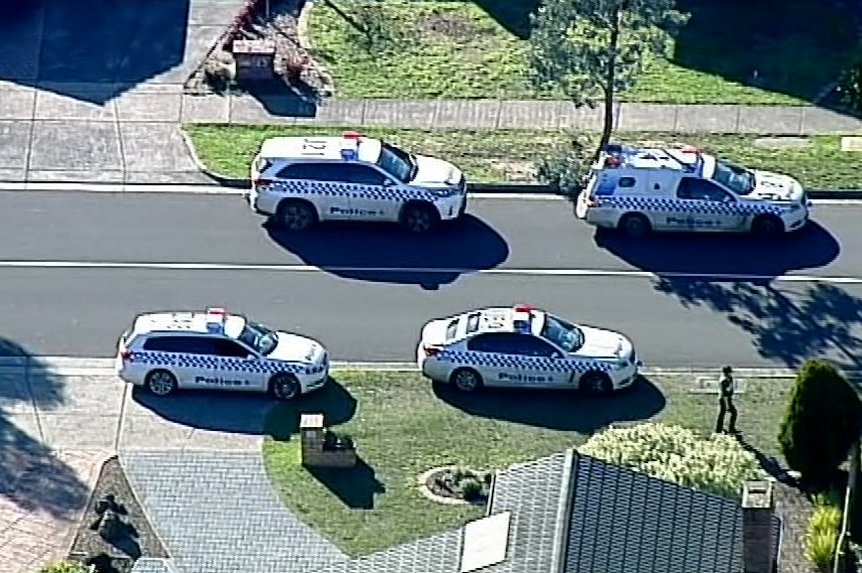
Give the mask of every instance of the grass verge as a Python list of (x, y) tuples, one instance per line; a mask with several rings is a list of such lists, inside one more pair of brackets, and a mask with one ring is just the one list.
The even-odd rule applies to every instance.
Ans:
[[(564, 132), (519, 130), (431, 130), (363, 127), (363, 133), (371, 137), (381, 137), (414, 152), (445, 158), (460, 166), (472, 182), (526, 182), (535, 180), (535, 165), (558, 143), (565, 140)], [(808, 189), (853, 189), (859, 187), (858, 160), (854, 153), (840, 150), (840, 135), (812, 136), (806, 146), (769, 148), (756, 145), (757, 136), (739, 135), (653, 133), (617, 133), (614, 139), (635, 144), (649, 142), (687, 143), (750, 167), (786, 173), (797, 177)], [(197, 124), (186, 126), (200, 158), (207, 167), (218, 173), (233, 177), (247, 177), (249, 164), (265, 138), (276, 136), (301, 135), (338, 135), (354, 127), (240, 125), (218, 125)]]
[[(530, 85), (527, 58), (530, 13), (536, 9), (536, 1), (482, 0), (457, 2), (388, 0), (376, 20), (364, 21), (354, 2), (316, 3), (309, 22), (309, 35), (317, 58), (333, 76), (338, 98), (489, 98), (530, 99), (538, 97)], [(802, 104), (812, 101), (823, 87), (835, 79), (853, 53), (855, 42), (853, 26), (847, 18), (824, 9), (814, 0), (789, 0), (777, 17), (774, 5), (753, 6), (742, 0), (680, 0), (680, 9), (692, 15), (674, 44), (667, 59), (654, 60), (635, 86), (620, 96), (627, 101), (679, 103)], [(387, 31), (371, 42), (359, 30), (371, 24)]]
[[(677, 376), (644, 381), (627, 393), (605, 399), (588, 399), (571, 394), (490, 392), (468, 397), (443, 390), (436, 394), (429, 382), (414, 373), (341, 371), (334, 374), (336, 382), (296, 403), (277, 405), (268, 416), (263, 452), (266, 469), (287, 506), (350, 554), (361, 555), (433, 534), (482, 516), (483, 507), (440, 505), (421, 496), (416, 479), (426, 469), (454, 462), (482, 470), (494, 470), (547, 455), (577, 444), (608, 424), (655, 419), (705, 432), (711, 431), (716, 412), (716, 396), (687, 393), (693, 380)], [(300, 464), (300, 448), (297, 434), (300, 413), (323, 412), (327, 426), (354, 436), (363, 465), (348, 471), (335, 483), (329, 478), (318, 478)], [(777, 455), (777, 428), (792, 380), (779, 379), (748, 381), (748, 390), (738, 398), (741, 429), (747, 442), (769, 456)]]

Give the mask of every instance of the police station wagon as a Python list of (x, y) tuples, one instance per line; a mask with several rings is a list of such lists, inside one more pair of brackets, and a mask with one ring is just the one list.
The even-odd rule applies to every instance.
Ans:
[(467, 200), (465, 176), (457, 167), (443, 160), (409, 153), (389, 143), (348, 131), (341, 137), (277, 137), (266, 140), (254, 160), (251, 170), (252, 187), (246, 199), (255, 212), (272, 216), (279, 225), (290, 231), (304, 231), (320, 221), (362, 221), (399, 223), (411, 232), (424, 233), (436, 227), (440, 222), (456, 220), (464, 214)]
[(126, 382), (145, 387), (156, 396), (166, 396), (179, 389), (212, 389), (270, 393), (280, 400), (290, 400), (324, 386), (329, 376), (328, 353), (320, 343), (310, 338), (272, 329), (238, 314), (231, 314), (220, 308), (211, 308), (203, 312), (171, 312), (145, 313), (135, 316), (132, 327), (120, 337), (115, 364), (117, 375)]
[(630, 236), (641, 237), (652, 231), (747, 232), (769, 236), (795, 231), (804, 227), (808, 220), (810, 203), (800, 183), (789, 176), (758, 170), (750, 170), (719, 159), (690, 146), (675, 148), (635, 148), (611, 143), (592, 168), (588, 183), (577, 199), (575, 211), (579, 218), (595, 226), (619, 230)]
[(638, 375), (641, 363), (630, 340), (617, 332), (573, 323), (526, 304), (518, 304), (511, 307), (496, 307), (474, 310), (446, 318), (432, 320), (423, 326), (417, 352), (417, 363), (423, 375), (435, 382), (451, 384), (460, 391), (471, 392), (483, 387), (509, 387), (580, 390), (592, 394), (605, 394), (631, 386)]

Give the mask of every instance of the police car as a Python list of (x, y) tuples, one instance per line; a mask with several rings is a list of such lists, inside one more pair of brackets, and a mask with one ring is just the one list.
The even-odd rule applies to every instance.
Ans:
[(319, 342), (302, 336), (272, 329), (238, 314), (231, 314), (220, 308), (211, 308), (203, 312), (166, 312), (138, 314), (131, 327), (119, 339), (115, 367), (117, 374), (125, 382), (144, 387), (157, 396), (166, 396), (181, 389), (215, 389), (254, 392), (267, 392), (282, 400), (290, 400), (324, 386), (329, 378), (328, 353)]
[(423, 327), (417, 351), (418, 366), (425, 377), (440, 383), (450, 383), (460, 391), (471, 392), (483, 387), (512, 387), (580, 390), (590, 394), (606, 394), (631, 386), (638, 375), (641, 363), (630, 340), (618, 332), (573, 323), (527, 304), (518, 304), (510, 307), (496, 307), (474, 310), (446, 318), (432, 320)]
[(444, 221), (458, 220), (466, 210), (466, 182), (464, 174), (455, 166), (443, 160), (409, 153), (385, 141), (366, 137), (354, 132), (345, 132), (342, 137), (278, 137), (265, 140), (252, 164), (251, 175), (252, 187), (246, 198), (254, 211), (271, 216), (284, 228), (291, 231), (303, 231), (320, 221), (352, 221), (395, 222), (416, 233), (425, 233)]
[(808, 222), (810, 203), (800, 183), (791, 177), (771, 172), (747, 169), (702, 152), (691, 146), (672, 148), (636, 148), (611, 143), (592, 167), (588, 183), (577, 199), (575, 211), (579, 218), (594, 226), (620, 230), (629, 236), (641, 237), (652, 231), (743, 232), (772, 236), (801, 229)]

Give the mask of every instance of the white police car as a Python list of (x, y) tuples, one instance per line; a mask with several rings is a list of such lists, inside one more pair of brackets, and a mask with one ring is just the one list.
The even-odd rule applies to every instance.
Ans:
[(204, 312), (172, 312), (144, 313), (136, 316), (132, 327), (123, 334), (119, 341), (115, 367), (118, 376), (126, 382), (145, 387), (156, 396), (166, 396), (179, 389), (215, 389), (254, 392), (267, 392), (282, 400), (289, 400), (322, 387), (326, 384), (329, 374), (328, 353), (322, 345), (313, 339), (272, 329), (238, 314), (230, 314), (219, 308), (211, 308)]
[(319, 221), (352, 221), (395, 222), (416, 233), (428, 232), (442, 221), (456, 220), (464, 214), (467, 200), (465, 176), (457, 167), (443, 160), (409, 153), (389, 143), (348, 131), (341, 137), (272, 137), (263, 143), (251, 167), (251, 189), (246, 198), (255, 212), (273, 216), (276, 222), (287, 230), (296, 231), (306, 230)]
[(423, 327), (417, 351), (417, 361), (423, 375), (435, 382), (450, 383), (459, 390), (469, 392), (485, 387), (513, 387), (581, 390), (591, 394), (604, 394), (631, 386), (637, 376), (640, 364), (631, 341), (617, 332), (573, 323), (526, 304), (519, 304), (511, 307), (495, 307), (474, 310), (446, 318), (432, 320)]
[(800, 183), (789, 176), (763, 171), (747, 169), (702, 152), (690, 146), (675, 148), (635, 148), (611, 143), (592, 167), (588, 183), (577, 199), (575, 210), (578, 217), (595, 226), (619, 230), (632, 237), (641, 237), (652, 231), (750, 232), (760, 235), (771, 236), (802, 229), (808, 221), (810, 204)]

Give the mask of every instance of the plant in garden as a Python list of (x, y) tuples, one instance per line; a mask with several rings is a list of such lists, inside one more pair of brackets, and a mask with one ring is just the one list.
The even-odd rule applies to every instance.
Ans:
[(862, 60), (859, 60), (844, 73), (836, 90), (843, 104), (849, 107), (851, 110), (858, 111), (862, 110)]
[(39, 571), (39, 573), (95, 573), (95, 566), (90, 565), (86, 565), (77, 561), (69, 560), (60, 560), (42, 567)]
[(596, 157), (609, 141), (614, 123), (614, 103), (616, 94), (632, 86), (651, 56), (664, 55), (668, 47), (668, 42), (688, 17), (675, 10), (675, 0), (545, 0), (533, 18), (529, 56), (533, 82), (540, 89), (560, 89), (578, 106), (587, 105), (593, 109), (600, 98), (603, 102), (604, 112), (602, 135), (596, 153)]
[(560, 192), (571, 197), (576, 195), (583, 186), (584, 177), (588, 174), (591, 161), (592, 148), (594, 141), (588, 135), (573, 132), (568, 134), (565, 142), (555, 145), (552, 150), (541, 158), (537, 166), (537, 177)]
[(816, 506), (809, 520), (803, 542), (805, 556), (814, 564), (818, 571), (826, 573), (832, 570), (832, 565), (840, 532), (842, 513), (839, 507), (830, 504)]
[(703, 437), (690, 430), (680, 426), (655, 423), (646, 423), (628, 427), (612, 427), (590, 438), (585, 445), (577, 449), (580, 453), (638, 470), (653, 476), (671, 481), (706, 492), (737, 499), (741, 496), (743, 483), (748, 480), (761, 478), (763, 473), (754, 454), (745, 450), (734, 437), (724, 434), (713, 434), (708, 437)]
[(847, 381), (833, 365), (824, 360), (808, 360), (803, 365), (796, 378), (785, 414), (780, 425), (779, 440), (782, 452), (790, 468), (800, 472), (804, 480), (815, 485), (827, 483), (830, 476), (846, 459), (851, 447), (858, 438), (860, 427), (860, 407), (859, 400)]

